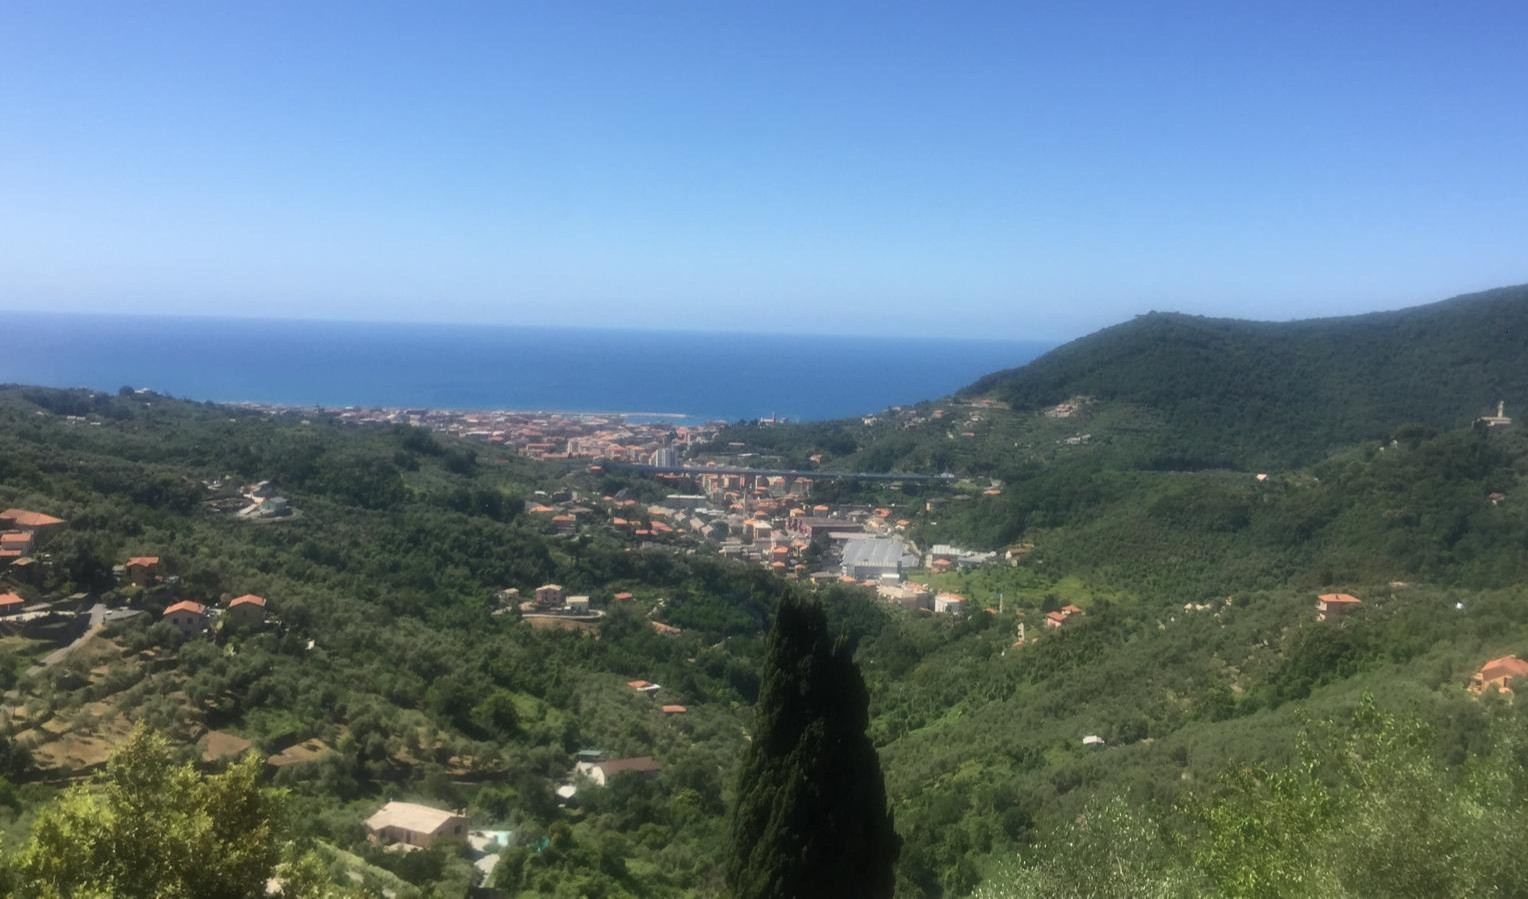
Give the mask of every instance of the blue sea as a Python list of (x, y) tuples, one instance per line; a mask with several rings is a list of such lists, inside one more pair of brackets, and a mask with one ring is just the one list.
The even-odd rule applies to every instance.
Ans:
[(736, 419), (775, 416), (804, 420), (852, 416), (946, 395), (991, 371), (1023, 364), (1051, 346), (1039, 342), (770, 335), (615, 330), (7, 313), (0, 316), (0, 382), (114, 390), (127, 384), (193, 400), (244, 401), (301, 405), (413, 407), (675, 414), (694, 419)]

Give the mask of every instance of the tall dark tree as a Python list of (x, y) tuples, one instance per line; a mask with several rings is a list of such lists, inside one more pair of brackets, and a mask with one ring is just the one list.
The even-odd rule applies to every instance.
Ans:
[(744, 761), (732, 826), (733, 849), (727, 872), (729, 885), (739, 899), (787, 899), (812, 896), (890, 897), (894, 890), (893, 867), (900, 845), (887, 804), (879, 759), (867, 735), (868, 693), (846, 640), (831, 637), (823, 610), (817, 603), (790, 596), (782, 600), (769, 640), (753, 738)]

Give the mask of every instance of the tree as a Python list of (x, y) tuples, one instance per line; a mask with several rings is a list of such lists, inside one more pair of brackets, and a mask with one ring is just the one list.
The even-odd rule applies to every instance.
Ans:
[(744, 760), (732, 825), (733, 850), (727, 870), (728, 884), (740, 899), (826, 895), (890, 897), (894, 886), (893, 868), (900, 846), (887, 805), (879, 760), (867, 735), (868, 693), (846, 640), (831, 638), (821, 605), (790, 595), (781, 602), (769, 640), (753, 738)]
[(276, 835), (281, 796), (258, 786), (259, 759), (252, 755), (220, 774), (203, 777), (189, 764), (174, 764), (165, 738), (140, 727), (116, 753), (105, 772), (92, 787), (74, 787), (42, 810), (15, 862), (16, 882), (23, 896), (146, 896), (218, 899), (262, 895), (280, 855)]

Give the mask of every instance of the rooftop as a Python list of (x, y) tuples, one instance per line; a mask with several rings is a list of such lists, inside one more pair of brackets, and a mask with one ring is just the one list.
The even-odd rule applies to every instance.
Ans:
[(386, 804), (365, 821), (369, 830), (378, 831), (389, 827), (393, 827), (417, 833), (434, 834), (457, 816), (452, 812), (413, 803), (392, 801)]
[(0, 513), (0, 520), (8, 520), (17, 526), (24, 527), (44, 527), (52, 525), (65, 524), (64, 520), (43, 513), (17, 508), (9, 508)]
[(843, 554), (843, 564), (850, 567), (864, 565), (883, 567), (901, 566), (904, 562), (904, 557), (908, 555), (906, 544), (900, 540), (890, 539), (864, 539), (847, 542)]

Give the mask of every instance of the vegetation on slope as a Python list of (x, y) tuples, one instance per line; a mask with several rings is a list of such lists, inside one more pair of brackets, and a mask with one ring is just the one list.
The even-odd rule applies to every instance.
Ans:
[(1302, 464), (1316, 461), (1333, 448), (1385, 436), (1408, 421), (1441, 429), (1465, 425), (1502, 399), (1515, 408), (1528, 400), (1528, 285), (1469, 295), (1415, 308), (1342, 318), (1270, 323), (1152, 313), (1071, 342), (1018, 369), (988, 375), (962, 392), (967, 396), (992, 395), (1022, 410), (1035, 410), (1080, 396), (1137, 406), (1163, 418), (1182, 457), (1200, 467), (1238, 467)]

